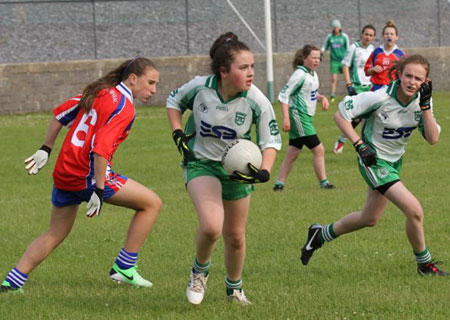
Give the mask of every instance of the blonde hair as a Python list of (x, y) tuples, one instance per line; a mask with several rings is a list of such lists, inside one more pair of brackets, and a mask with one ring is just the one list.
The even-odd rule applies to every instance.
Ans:
[(398, 35), (398, 29), (396, 25), (393, 20), (389, 20), (383, 28), (382, 34), (384, 35), (385, 29), (389, 28), (393, 28), (395, 30), (397, 37)]
[(426, 78), (428, 77), (430, 70), (430, 64), (428, 60), (422, 56), (418, 54), (414, 55), (413, 55), (405, 57), (395, 62), (394, 63), (389, 72), (389, 77), (391, 80), (395, 80), (392, 78), (394, 74), (397, 78), (400, 76), (404, 69), (406, 65), (411, 64), (419, 64), (423, 66), (426, 71)]

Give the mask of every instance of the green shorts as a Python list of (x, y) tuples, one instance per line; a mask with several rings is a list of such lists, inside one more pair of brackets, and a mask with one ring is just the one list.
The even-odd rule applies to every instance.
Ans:
[(289, 139), (292, 140), (302, 137), (316, 135), (316, 131), (313, 122), (313, 117), (301, 112), (295, 108), (289, 108), (289, 114), (291, 126), (289, 133)]
[(368, 168), (362, 164), (361, 160), (358, 159), (359, 169), (362, 176), (371, 189), (375, 189), (388, 183), (396, 180), (400, 180), (400, 173), (402, 165), (402, 158), (394, 163), (386, 161), (381, 159), (377, 159), (376, 164)]
[(253, 192), (256, 188), (251, 184), (244, 184), (231, 180), (228, 174), (224, 169), (221, 162), (209, 160), (190, 160), (184, 170), (185, 180), (185, 185), (191, 180), (197, 177), (202, 176), (207, 176), (216, 177), (220, 182), (222, 186), (222, 200), (238, 200), (247, 196)]
[(342, 74), (343, 72), (343, 64), (340, 62), (330, 61), (330, 74)]

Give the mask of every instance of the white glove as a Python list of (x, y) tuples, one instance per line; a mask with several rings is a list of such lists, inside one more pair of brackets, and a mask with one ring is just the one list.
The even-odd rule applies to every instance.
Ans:
[(30, 157), (26, 159), (24, 161), (26, 165), (25, 168), (29, 175), (36, 175), (47, 163), (52, 149), (44, 145), (36, 152)]
[(89, 201), (86, 206), (87, 210), (86, 215), (90, 218), (100, 215), (100, 211), (103, 203), (103, 196), (104, 190), (96, 187), (95, 191), (93, 192)]

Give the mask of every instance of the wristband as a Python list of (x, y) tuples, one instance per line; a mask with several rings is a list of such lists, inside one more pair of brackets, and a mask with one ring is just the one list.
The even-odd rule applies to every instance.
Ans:
[(52, 149), (49, 147), (45, 145), (42, 145), (40, 149), (41, 150), (46, 151), (48, 154), (49, 156), (51, 153)]

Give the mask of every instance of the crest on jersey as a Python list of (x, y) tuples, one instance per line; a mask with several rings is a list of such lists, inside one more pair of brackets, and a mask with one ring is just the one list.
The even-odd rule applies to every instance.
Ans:
[(197, 108), (198, 108), (198, 110), (204, 113), (207, 113), (208, 112), (208, 108), (204, 103), (200, 103)]
[(245, 113), (240, 112), (236, 112), (235, 117), (235, 122), (237, 125), (241, 125), (244, 124), (247, 114)]
[(383, 113), (380, 114), (381, 121), (384, 123), (390, 122), (389, 121), (389, 116), (388, 114), (383, 112)]
[(377, 170), (377, 176), (381, 179), (382, 179), (386, 178), (389, 174), (389, 173), (388, 169), (387, 169), (383, 167), (382, 167)]
[(422, 116), (422, 112), (420, 111), (416, 111), (414, 112), (415, 118), (415, 120), (419, 122), (420, 121)]
[(269, 127), (270, 133), (271, 135), (275, 136), (279, 134), (279, 130), (276, 120), (271, 120), (269, 123)]

